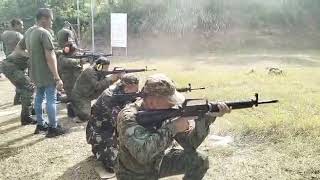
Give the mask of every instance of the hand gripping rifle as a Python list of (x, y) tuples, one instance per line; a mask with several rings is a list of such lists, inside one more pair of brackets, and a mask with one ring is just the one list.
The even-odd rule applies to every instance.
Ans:
[[(136, 114), (137, 120), (137, 122), (141, 125), (145, 127), (160, 127), (164, 121), (165, 121), (172, 118), (179, 117), (199, 116), (208, 112), (219, 112), (218, 105), (218, 103), (205, 101), (207, 102), (204, 103), (195, 105), (188, 105), (188, 102), (194, 101), (205, 100), (203, 99), (187, 99), (182, 105), (181, 107), (162, 110), (154, 110), (140, 111)], [(239, 101), (225, 102), (228, 107), (232, 107), (233, 111), (235, 109), (239, 109), (250, 108), (254, 106), (258, 106), (260, 104), (278, 103), (278, 100), (259, 101), (257, 92), (255, 95), (255, 99), (248, 100), (244, 101)]]

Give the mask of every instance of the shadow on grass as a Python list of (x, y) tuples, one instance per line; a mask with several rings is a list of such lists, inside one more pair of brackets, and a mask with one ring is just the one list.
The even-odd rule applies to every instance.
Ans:
[(21, 150), (27, 147), (33, 146), (34, 145), (46, 139), (46, 138), (43, 137), (43, 138), (38, 139), (27, 144), (21, 146), (13, 147), (0, 147), (0, 160), (6, 159), (6, 158), (17, 155)]
[(93, 156), (91, 156), (77, 164), (72, 167), (68, 168), (64, 173), (64, 174), (57, 178), (57, 180), (98, 180), (100, 179), (96, 173), (94, 169), (95, 164), (95, 160)]
[(0, 134), (4, 134), (9, 132), (12, 131), (16, 130), (22, 127), (20, 124), (15, 126), (14, 126), (0, 131)]
[(3, 148), (16, 143), (17, 142), (24, 140), (33, 136), (34, 136), (34, 133), (32, 133), (12, 140), (10, 141), (5, 142), (3, 145), (0, 145), (0, 148)]
[(19, 122), (20, 119), (18, 118), (15, 118), (11, 119), (7, 121), (6, 121), (0, 123), (0, 127), (12, 124)]
[(13, 103), (14, 102), (6, 102), (8, 103), (0, 104), (0, 109), (2, 109), (3, 110), (14, 106)]

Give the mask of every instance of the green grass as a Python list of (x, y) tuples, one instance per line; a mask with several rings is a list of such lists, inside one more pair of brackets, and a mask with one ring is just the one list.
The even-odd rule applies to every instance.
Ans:
[[(113, 66), (140, 68), (146, 65), (150, 68), (158, 68), (157, 72), (138, 73), (143, 83), (148, 75), (161, 72), (167, 74), (181, 87), (191, 83), (193, 87), (204, 86), (208, 89), (185, 94), (188, 97), (199, 98), (206, 98), (212, 101), (240, 100), (253, 98), (255, 92), (260, 94), (261, 99), (279, 99), (280, 103), (261, 106), (251, 109), (235, 110), (230, 114), (218, 119), (211, 128), (211, 134), (228, 135), (234, 137), (234, 142), (227, 146), (214, 146), (208, 138), (199, 149), (207, 152), (210, 158), (210, 167), (204, 179), (207, 180), (270, 179), (320, 179), (320, 104), (320, 66), (319, 55), (302, 55), (280, 54), (214, 55), (210, 54), (187, 57), (120, 59), (116, 57), (112, 62)], [(91, 156), (90, 146), (85, 142), (85, 124), (75, 124), (68, 120), (64, 105), (59, 113), (62, 125), (72, 131), (64, 136), (51, 139), (44, 138), (44, 135), (33, 135), (34, 126), (19, 127), (19, 106), (12, 107), (11, 103), (14, 93), (14, 89), (8, 81), (0, 81), (0, 98), (1, 102), (0, 111), (0, 177), (11, 179), (63, 179), (97, 180), (98, 178), (94, 170), (95, 162)], [(283, 75), (269, 75), (265, 67), (279, 67), (284, 71)], [(253, 69), (255, 73), (248, 73)]]
[[(239, 66), (233, 66), (214, 64), (218, 61), (208, 62), (193, 62), (190, 60), (183, 60), (177, 61), (173, 59), (165, 60), (155, 60), (151, 67), (157, 67), (159, 72), (167, 73), (180, 86), (185, 86), (190, 82), (193, 87), (207, 86), (207, 90), (197, 91), (186, 95), (195, 98), (206, 98), (213, 101), (238, 100), (253, 98), (255, 92), (259, 93), (261, 99), (279, 99), (279, 104), (262, 105), (254, 109), (234, 110), (230, 115), (226, 115), (222, 120), (218, 121), (219, 125), (223, 127), (219, 133), (233, 132), (241, 136), (254, 134), (258, 136), (267, 137), (267, 136), (286, 137), (301, 135), (320, 135), (320, 103), (320, 78), (319, 68), (315, 67), (287, 65), (282, 64), (280, 68), (284, 71), (283, 75), (269, 75), (265, 68), (271, 65), (260, 64)], [(126, 65), (134, 67), (143, 66), (144, 62), (126, 63)], [(255, 73), (248, 73), (252, 68)]]

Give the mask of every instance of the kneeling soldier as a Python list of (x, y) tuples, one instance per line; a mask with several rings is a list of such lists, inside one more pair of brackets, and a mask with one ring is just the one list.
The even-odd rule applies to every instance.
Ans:
[[(199, 180), (203, 178), (209, 166), (208, 157), (204, 154), (197, 151), (197, 149), (209, 133), (209, 127), (214, 121), (217, 116), (221, 116), (230, 111), (227, 105), (223, 103), (219, 104), (219, 113), (208, 113), (200, 117), (180, 117), (173, 119), (169, 119), (159, 128), (147, 128), (142, 126), (138, 123), (136, 115), (138, 111), (149, 111), (169, 109), (176, 105), (182, 104), (185, 100), (184, 96), (176, 91), (175, 83), (163, 74), (158, 74), (149, 77), (146, 82), (143, 89), (143, 99), (127, 106), (119, 113), (117, 123), (117, 128), (119, 144), (118, 165), (116, 169), (116, 176), (118, 180), (155, 180), (164, 177), (181, 174), (185, 174), (184, 179), (189, 180)], [(172, 148), (166, 151), (172, 144), (175, 139), (183, 148), (183, 150)], [(198, 118), (195, 122), (195, 126), (192, 128), (189, 127), (189, 121)], [(154, 120), (150, 118), (150, 121)]]
[(92, 107), (91, 114), (91, 118), (88, 123), (86, 131), (87, 142), (92, 145), (92, 151), (96, 158), (103, 163), (104, 166), (107, 171), (112, 172), (114, 167), (118, 152), (117, 144), (116, 124), (116, 120), (117, 116), (120, 111), (126, 104), (134, 102), (136, 98), (128, 99), (120, 99), (112, 95), (117, 94), (134, 93), (138, 92), (139, 86), (139, 80), (137, 76), (133, 74), (125, 74), (121, 79), (120, 83), (119, 83), (113, 87), (111, 87), (104, 91), (99, 97), (96, 102)]
[[(77, 79), (75, 84), (72, 90), (71, 97), (72, 108), (76, 116), (83, 122), (89, 120), (90, 116), (91, 108), (91, 101), (99, 97), (103, 91), (115, 82), (120, 79), (122, 74), (114, 74), (106, 76), (109, 68), (110, 63), (111, 62), (104, 57), (100, 57), (94, 65), (84, 70)], [(69, 107), (70, 110), (70, 106)]]

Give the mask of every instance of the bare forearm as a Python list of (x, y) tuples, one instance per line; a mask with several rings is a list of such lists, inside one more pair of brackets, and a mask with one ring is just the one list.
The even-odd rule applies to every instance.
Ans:
[(58, 73), (57, 66), (57, 61), (56, 56), (53, 50), (49, 51), (50, 50), (46, 50), (45, 55), (46, 53), (46, 60), (50, 70), (55, 80), (56, 79), (60, 79), (60, 77)]

